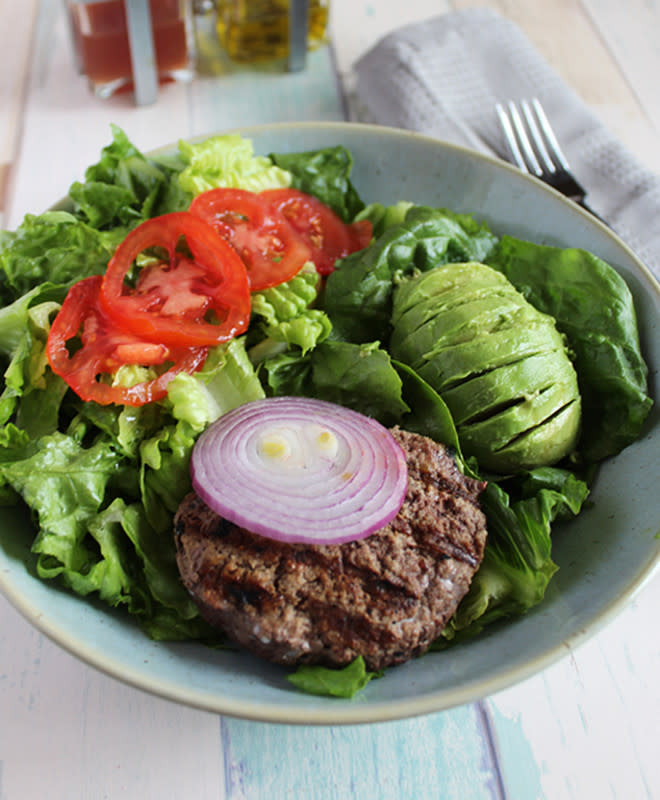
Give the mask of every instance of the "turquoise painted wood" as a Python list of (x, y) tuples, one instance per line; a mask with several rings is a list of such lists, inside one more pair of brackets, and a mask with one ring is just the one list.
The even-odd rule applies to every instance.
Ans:
[(496, 764), (493, 760), (479, 705), (472, 705), (419, 719), (374, 725), (312, 728), (262, 724), (224, 718), (220, 722), (225, 764), (225, 788), (227, 800), (248, 800), (298, 798), (333, 800), (337, 798), (380, 798), (384, 800), (399, 800), (403, 798), (442, 798), (446, 800), (498, 800), (501, 796)]

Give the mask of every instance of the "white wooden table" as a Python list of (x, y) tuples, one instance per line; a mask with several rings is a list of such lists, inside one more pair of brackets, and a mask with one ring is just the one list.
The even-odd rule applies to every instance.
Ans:
[[(4, 599), (0, 597), (0, 800), (93, 798), (231, 800), (418, 798), (515, 800), (617, 798), (660, 798), (660, 641), (656, 611), (660, 606), (660, 580), (656, 575), (616, 620), (557, 664), (521, 684), (477, 703), (417, 719), (369, 726), (308, 728), (245, 722), (183, 707), (127, 687), (78, 661), (32, 628)], [(332, 47), (313, 54), (304, 73), (262, 78), (199, 78), (189, 85), (171, 85), (162, 90), (155, 106), (136, 108), (129, 95), (103, 102), (93, 97), (73, 67), (61, 0), (0, 1), (0, 223), (13, 228), (27, 211), (40, 211), (61, 196), (110, 139), (109, 123), (118, 123), (142, 150), (178, 139), (254, 122), (303, 119), (337, 120), (345, 115), (334, 71), (349, 86), (351, 65), (375, 40), (398, 25), (469, 5), (489, 5), (518, 22), (548, 59), (643, 162), (660, 172), (660, 45), (660, 4), (655, 0), (562, 0), (505, 0), (475, 3), (470, 0), (332, 0)]]

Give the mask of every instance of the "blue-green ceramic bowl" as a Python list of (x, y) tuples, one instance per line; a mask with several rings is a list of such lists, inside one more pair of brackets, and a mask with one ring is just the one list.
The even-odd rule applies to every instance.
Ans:
[[(189, 643), (155, 643), (146, 638), (131, 620), (34, 578), (29, 547), (32, 537), (25, 516), (6, 509), (0, 512), (0, 589), (31, 623), (64, 648), (96, 668), (139, 688), (194, 707), (255, 720), (312, 724), (362, 723), (420, 715), (472, 701), (518, 682), (553, 663), (612, 619), (651, 575), (660, 557), (658, 500), (660, 431), (656, 406), (641, 439), (602, 466), (593, 493), (593, 506), (554, 533), (554, 557), (559, 567), (543, 603), (526, 616), (497, 626), (474, 640), (391, 669), (351, 700), (315, 697), (297, 692), (285, 678), (286, 671), (240, 652), (220, 651)], [(343, 143), (354, 155), (353, 181), (364, 200), (388, 204), (403, 199), (470, 212), (487, 221), (496, 233), (510, 233), (542, 244), (584, 247), (614, 265), (628, 282), (636, 301), (643, 349), (650, 367), (651, 392), (658, 398), (660, 288), (647, 269), (611, 230), (549, 188), (505, 164), (464, 149), (410, 133), (362, 124), (272, 124), (242, 130), (260, 153), (296, 151)]]

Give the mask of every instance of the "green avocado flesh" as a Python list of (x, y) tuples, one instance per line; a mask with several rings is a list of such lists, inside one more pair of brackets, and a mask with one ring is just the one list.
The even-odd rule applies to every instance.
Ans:
[(423, 273), (401, 283), (394, 292), (390, 349), (392, 357), (409, 365), (442, 396), (453, 416), (461, 445), (466, 455), (475, 456), (482, 468), (498, 472), (508, 472), (556, 463), (575, 449), (580, 429), (581, 405), (576, 373), (553, 318), (535, 309), (502, 274), (485, 265), (473, 262), (447, 265)]

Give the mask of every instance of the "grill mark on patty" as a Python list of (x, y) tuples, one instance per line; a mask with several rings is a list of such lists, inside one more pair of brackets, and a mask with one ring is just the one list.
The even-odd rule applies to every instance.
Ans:
[(439, 478), (430, 472), (420, 471), (420, 478), (423, 482), (433, 486), (441, 492), (450, 492), (454, 493), (476, 507), (480, 506), (472, 494), (459, 483), (453, 483), (443, 477)]

